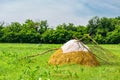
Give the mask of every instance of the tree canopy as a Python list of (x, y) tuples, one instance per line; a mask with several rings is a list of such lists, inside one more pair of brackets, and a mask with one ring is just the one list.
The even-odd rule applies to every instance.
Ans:
[[(89, 23), (85, 26), (77, 25), (72, 24), (74, 23), (69, 23), (67, 24), (65, 23), (55, 26), (57, 28), (50, 28), (50, 27), (47, 22), (47, 20), (43, 20), (36, 22), (32, 20), (28, 19), (23, 23), (22, 24), (18, 22), (13, 22), (7, 25), (3, 25), (6, 23), (4, 22), (0, 22), (0, 42), (4, 42), (21, 43), (64, 43), (69, 40), (75, 37), (79, 38), (79, 39), (83, 37), (87, 34), (88, 34), (99, 43), (104, 44), (116, 44), (120, 43), (120, 16), (114, 18), (110, 18), (104, 17), (100, 18), (97, 16), (94, 17), (87, 22)], [(86, 39), (85, 41), (88, 42), (90, 41)]]

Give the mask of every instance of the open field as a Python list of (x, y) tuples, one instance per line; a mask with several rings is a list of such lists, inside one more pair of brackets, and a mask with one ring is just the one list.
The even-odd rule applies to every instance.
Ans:
[[(50, 52), (46, 54), (31, 58), (23, 59), (22, 58), (29, 55), (40, 53), (49, 49), (54, 48), (58, 48), (62, 45), (60, 44), (16, 44), (4, 43), (0, 43), (0, 80), (119, 80), (120, 78), (120, 63), (112, 65), (103, 65), (96, 67), (90, 67), (82, 66), (75, 64), (66, 65), (60, 66), (52, 66), (48, 64), (47, 63), (50, 56), (54, 51)], [(109, 50), (114, 54), (120, 57), (120, 44), (116, 45), (112, 44), (110, 45), (106, 44), (108, 45), (100, 45), (103, 47)]]

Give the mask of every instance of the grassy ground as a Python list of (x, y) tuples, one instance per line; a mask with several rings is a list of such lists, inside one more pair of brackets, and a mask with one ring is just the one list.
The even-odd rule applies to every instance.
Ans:
[[(103, 65), (96, 67), (90, 67), (82, 66), (75, 64), (66, 65), (60, 66), (52, 66), (48, 64), (47, 63), (49, 58), (54, 51), (50, 52), (50, 53), (35, 57), (26, 59), (22, 59), (23, 57), (34, 54), (40, 53), (46, 50), (53, 48), (58, 48), (62, 45), (60, 44), (16, 44), (0, 43), (0, 80), (119, 80), (120, 78), (120, 63), (112, 65)], [(112, 53), (120, 57), (120, 45), (100, 45), (103, 47), (110, 50)]]

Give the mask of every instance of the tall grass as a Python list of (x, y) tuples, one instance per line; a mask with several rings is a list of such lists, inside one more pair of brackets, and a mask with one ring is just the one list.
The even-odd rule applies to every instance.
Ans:
[[(48, 60), (50, 56), (51, 56), (54, 51), (48, 53), (43, 55), (31, 58), (23, 59), (23, 57), (30, 55), (31, 55), (43, 52), (43, 51), (54, 48), (58, 48), (62, 45), (60, 44), (18, 44), (0, 43), (0, 80), (119, 80), (120, 78), (120, 63), (111, 65), (103, 65), (96, 67), (91, 67), (83, 66), (76, 64), (70, 64), (59, 66), (52, 66), (48, 64)], [(116, 45), (112, 44), (114, 45), (100, 45), (103, 47), (110, 50), (112, 53), (116, 55), (120, 58), (120, 45)]]

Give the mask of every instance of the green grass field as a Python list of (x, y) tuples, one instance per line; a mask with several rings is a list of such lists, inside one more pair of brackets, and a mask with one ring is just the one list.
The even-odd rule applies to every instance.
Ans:
[[(58, 48), (62, 45), (60, 44), (14, 44), (4, 43), (0, 43), (0, 80), (120, 80), (120, 63), (111, 65), (103, 65), (96, 67), (91, 67), (83, 66), (75, 64), (72, 64), (60, 66), (52, 66), (47, 63), (49, 58), (52, 54), (55, 51), (50, 52), (46, 54), (31, 58), (23, 59), (22, 58), (26, 56), (35, 54), (40, 53), (49, 49), (54, 48)], [(118, 56), (120, 59), (120, 44), (116, 45), (112, 44), (114, 45), (100, 45), (103, 47), (109, 50), (114, 54)]]

